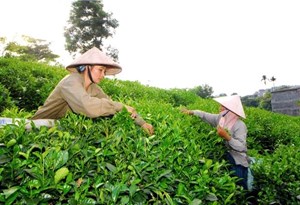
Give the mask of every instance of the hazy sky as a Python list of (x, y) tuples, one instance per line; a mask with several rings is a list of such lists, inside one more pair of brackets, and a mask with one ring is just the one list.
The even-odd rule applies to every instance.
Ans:
[[(266, 86), (261, 80), (263, 75), (276, 78), (275, 86), (286, 85), (300, 85), (298, 73), (300, 65), (300, 0), (253, 0), (249, 1), (239, 0), (184, 0), (104, 0), (105, 11), (113, 13), (113, 17), (120, 21), (114, 37), (107, 42), (119, 50), (119, 62), (124, 70), (116, 77), (120, 79), (136, 81), (152, 86), (164, 88), (189, 88), (207, 84), (213, 88), (215, 96), (221, 93), (231, 94), (235, 92), (242, 96), (252, 94), (259, 89), (272, 88), (273, 82), (267, 82)], [(8, 36), (13, 38), (18, 34), (24, 34), (51, 42), (54, 53), (62, 56), (61, 63), (66, 66), (72, 61), (69, 55), (64, 49), (63, 29), (69, 16), (71, 0), (15, 0), (13, 1), (0, 1), (0, 36)]]

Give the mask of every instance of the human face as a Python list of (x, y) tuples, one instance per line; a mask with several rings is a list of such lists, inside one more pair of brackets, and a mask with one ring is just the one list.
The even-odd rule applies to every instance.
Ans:
[(106, 69), (106, 67), (98, 65), (93, 65), (95, 66), (92, 66), (91, 70), (91, 74), (93, 79), (95, 83), (99, 83), (103, 78), (104, 80)]
[(228, 114), (229, 110), (225, 107), (221, 105), (219, 109), (219, 111), (222, 115), (224, 117)]

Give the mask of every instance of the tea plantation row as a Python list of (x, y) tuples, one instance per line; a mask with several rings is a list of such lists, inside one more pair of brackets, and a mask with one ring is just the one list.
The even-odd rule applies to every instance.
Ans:
[[(183, 115), (179, 110), (182, 105), (191, 109), (200, 109), (210, 112), (218, 112), (218, 104), (210, 99), (203, 99), (183, 89), (173, 89), (167, 90), (142, 85), (138, 82), (124, 81), (113, 79), (106, 79), (99, 84), (113, 99), (133, 106), (139, 111), (140, 115), (155, 126), (155, 135), (149, 136), (139, 127), (134, 124), (125, 110), (112, 117), (102, 118), (92, 120), (80, 115), (71, 114), (60, 120), (55, 127), (48, 129), (44, 127), (27, 131), (23, 121), (17, 126), (3, 126), (0, 130), (0, 203), (9, 204), (194, 204), (249, 204), (254, 201), (260, 204), (300, 204), (300, 118), (277, 114), (254, 108), (244, 107), (247, 117), (249, 154), (257, 160), (252, 168), (255, 179), (255, 191), (250, 193), (236, 186), (236, 178), (231, 176), (223, 156), (226, 150), (221, 139), (217, 136), (213, 128), (195, 117)], [(43, 102), (57, 83), (68, 72), (61, 68), (32, 62), (22, 62), (15, 59), (0, 58), (0, 111), (2, 117), (29, 118)]]

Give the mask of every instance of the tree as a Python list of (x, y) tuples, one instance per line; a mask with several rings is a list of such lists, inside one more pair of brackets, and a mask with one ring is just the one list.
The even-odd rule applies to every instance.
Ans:
[(272, 82), (274, 82), (276, 79), (273, 75), (270, 80)]
[(5, 44), (6, 44), (7, 40), (7, 38), (2, 36), (0, 36), (0, 52), (3, 53)]
[(261, 81), (263, 81), (266, 86), (266, 82), (269, 81), (271, 81), (273, 84), (273, 89), (275, 85), (274, 81), (275, 83), (276, 79), (273, 75), (269, 80), (266, 75), (263, 75)]
[(262, 80), (266, 86), (266, 83), (267, 79), (266, 75), (263, 75), (262, 78), (261, 82)]
[(113, 58), (111, 59), (114, 59), (117, 63), (118, 61), (118, 57), (119, 51), (116, 49), (110, 46), (108, 46), (107, 49), (108, 54)]
[(273, 76), (272, 76), (270, 80), (273, 84), (272, 91), (274, 91), (276, 78)]
[(52, 52), (49, 47), (50, 43), (44, 40), (40, 39), (35, 39), (35, 38), (24, 35), (22, 35), (20, 41), (20, 42), (4, 40), (0, 42), (4, 44), (4, 47), (2, 55), (5, 57), (16, 57), (24, 61), (35, 61), (47, 63), (51, 63), (52, 62), (57, 63), (55, 59), (59, 57), (60, 56), (53, 53)]
[(272, 107), (271, 102), (272, 96), (271, 92), (266, 92), (261, 98), (260, 96), (259, 108), (264, 109), (270, 111), (272, 111)]
[(212, 98), (213, 90), (213, 88), (206, 84), (202, 86), (198, 86), (196, 87), (191, 89), (191, 91), (195, 93), (197, 95), (203, 98)]
[[(83, 53), (92, 47), (96, 47), (103, 51), (103, 40), (113, 36), (115, 29), (119, 25), (117, 20), (112, 18), (112, 14), (108, 13), (103, 10), (103, 5), (101, 0), (77, 0), (72, 3), (72, 7), (69, 19), (68, 24), (65, 28), (64, 35), (66, 39), (65, 49), (75, 56), (78, 52)], [(117, 50), (110, 47), (108, 53), (113, 59), (118, 60), (118, 54)]]
[(253, 107), (259, 107), (260, 103), (260, 99), (259, 97), (247, 96), (243, 96), (245, 97), (241, 97), (241, 100), (244, 106)]
[(225, 93), (221, 93), (218, 95), (214, 97), (224, 97), (228, 95)]

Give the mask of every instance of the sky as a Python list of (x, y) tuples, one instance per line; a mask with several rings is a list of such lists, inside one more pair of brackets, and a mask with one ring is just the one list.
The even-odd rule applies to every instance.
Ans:
[[(123, 80), (138, 81), (142, 84), (166, 89), (175, 88), (193, 88), (197, 86), (210, 85), (213, 89), (213, 95), (237, 93), (242, 96), (250, 95), (261, 89), (268, 89), (274, 86), (289, 85), (300, 85), (299, 77), (300, 59), (300, 0), (292, 0), (196, 0), (103, 0), (104, 8), (106, 12), (112, 13), (114, 18), (118, 20), (119, 25), (113, 38), (108, 39), (107, 43), (119, 50), (119, 63), (124, 70), (114, 78)], [(0, 36), (4, 36), (14, 39), (19, 35), (27, 35), (50, 42), (53, 52), (61, 56), (59, 60), (65, 67), (73, 61), (70, 55), (64, 48), (65, 40), (63, 35), (64, 29), (68, 19), (72, 0), (13, 0), (11, 1), (0, 1)], [(269, 79), (275, 77), (276, 81), (263, 83), (262, 78), (263, 74)]]

